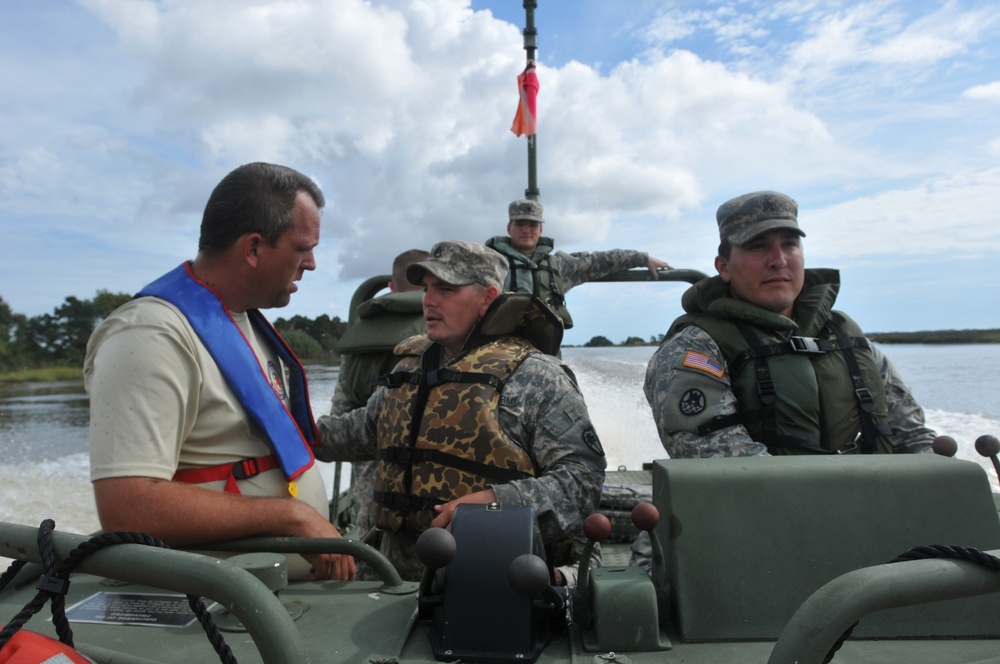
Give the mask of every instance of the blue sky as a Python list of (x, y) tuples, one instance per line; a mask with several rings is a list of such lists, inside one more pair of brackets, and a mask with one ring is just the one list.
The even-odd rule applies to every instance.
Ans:
[[(238, 164), (261, 159), (290, 165), (316, 178), (328, 197), (316, 272), (307, 274), (289, 306), (268, 315), (347, 316), (350, 294), (365, 277), (385, 271), (396, 253), (445, 239), (481, 240), (504, 232), (507, 202), (522, 195), (526, 182), (526, 143), (509, 132), (517, 100), (515, 78), (523, 66), (521, 0), (324, 1), (170, 0), (9, 0), (0, 5), (0, 218), (5, 250), (0, 266), (0, 296), (19, 314), (49, 313), (69, 295), (90, 299), (100, 289), (130, 293), (195, 253), (201, 210), (215, 182)], [(840, 268), (843, 284), (838, 305), (869, 331), (1000, 327), (1000, 6), (992, 1), (755, 1), (539, 0), (539, 182), (547, 220), (545, 231), (563, 251), (640, 248), (673, 264), (711, 273), (718, 237), (713, 215), (721, 201), (752, 190), (779, 189), (798, 199), (807, 265)], [(585, 284), (567, 295), (577, 326), (566, 333), (566, 343), (661, 334), (679, 312), (680, 285)]]

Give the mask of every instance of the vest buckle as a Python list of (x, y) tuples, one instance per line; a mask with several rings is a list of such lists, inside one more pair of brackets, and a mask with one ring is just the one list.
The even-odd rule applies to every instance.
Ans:
[(866, 387), (862, 387), (855, 390), (855, 393), (859, 404), (862, 411), (866, 413), (871, 413), (874, 406), (874, 398), (871, 392)]
[(242, 480), (254, 477), (260, 473), (258, 458), (247, 458), (235, 463), (232, 469), (232, 476), (238, 480)]
[(797, 353), (818, 354), (822, 354), (826, 352), (820, 348), (817, 339), (808, 337), (793, 336), (788, 339), (792, 351)]

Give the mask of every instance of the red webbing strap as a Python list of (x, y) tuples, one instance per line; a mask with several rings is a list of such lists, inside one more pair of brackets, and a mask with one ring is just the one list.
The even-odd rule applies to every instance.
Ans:
[(237, 484), (237, 480), (250, 478), (272, 469), (278, 468), (278, 460), (274, 454), (255, 458), (247, 458), (237, 462), (210, 467), (183, 469), (177, 471), (171, 480), (185, 483), (196, 484), (214, 481), (226, 480), (224, 491), (231, 494), (242, 495)]

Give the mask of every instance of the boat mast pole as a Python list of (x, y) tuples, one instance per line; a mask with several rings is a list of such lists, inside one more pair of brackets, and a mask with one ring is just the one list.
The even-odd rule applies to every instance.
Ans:
[[(535, 61), (535, 57), (538, 44), (538, 34), (534, 24), (534, 12), (537, 7), (537, 0), (523, 0), (523, 6), (525, 10), (525, 27), (523, 31), (524, 47), (526, 54), (526, 67), (533, 65)], [(528, 186), (525, 192), (525, 198), (538, 201), (540, 194), (537, 181), (537, 132), (527, 136), (528, 156), (527, 168), (528, 178)]]

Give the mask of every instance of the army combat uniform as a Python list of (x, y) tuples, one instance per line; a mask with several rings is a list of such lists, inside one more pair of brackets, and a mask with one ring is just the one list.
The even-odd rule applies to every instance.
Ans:
[[(664, 342), (648, 363), (644, 388), (663, 445), (672, 458), (746, 456), (787, 453), (881, 452), (904, 453), (929, 451), (935, 432), (925, 426), (923, 411), (882, 351), (862, 337), (852, 320), (832, 310), (839, 288), (839, 276), (835, 270), (805, 270), (804, 288), (795, 303), (795, 321), (732, 297), (719, 276), (701, 281), (686, 292), (681, 302), (687, 314), (675, 321)], [(873, 443), (865, 450), (861, 401), (869, 408)], [(757, 349), (742, 338), (741, 325), (759, 341)], [(769, 387), (773, 390), (769, 405), (761, 402)], [(855, 331), (838, 337), (836, 329)], [(856, 371), (847, 355), (854, 356)]]
[[(331, 415), (342, 415), (364, 405), (375, 390), (375, 380), (392, 370), (399, 358), (392, 353), (394, 347), (406, 338), (425, 331), (422, 308), (423, 293), (419, 291), (400, 291), (386, 294), (361, 303), (357, 311), (358, 319), (341, 338), (337, 348), (343, 355), (337, 383), (331, 401)], [(363, 535), (371, 531), (370, 506), (375, 483), (375, 463), (356, 462), (351, 467), (352, 519)], [(358, 578), (367, 578), (371, 576), (364, 561), (357, 560)]]
[[(617, 249), (601, 252), (581, 252), (569, 254), (554, 251), (554, 241), (548, 237), (540, 237), (531, 257), (527, 257), (512, 246), (508, 236), (496, 236), (487, 240), (486, 245), (506, 258), (508, 265), (508, 273), (504, 281), (503, 290), (533, 294), (552, 309), (562, 321), (565, 329), (571, 328), (574, 324), (565, 304), (565, 294), (575, 286), (627, 269), (649, 266), (648, 253), (632, 250)], [(535, 200), (514, 200), (508, 207), (508, 216), (511, 223), (521, 220), (544, 223), (542, 204)]]
[[(319, 460), (369, 461), (380, 459), (379, 500), (373, 513), (378, 526), (386, 530), (379, 549), (394, 563), (404, 579), (419, 580), (423, 568), (415, 554), (415, 540), (434, 516), (432, 506), (490, 486), (501, 505), (530, 505), (535, 511), (544, 544), (561, 543), (581, 531), (583, 520), (598, 507), (606, 462), (582, 396), (569, 371), (556, 357), (540, 352), (515, 335), (478, 338), (475, 330), (463, 352), (443, 362), (433, 360), (436, 346), (423, 336), (404, 341), (397, 351), (410, 359), (385, 378), (386, 385), (373, 393), (366, 406), (341, 417), (324, 416), (318, 421), (323, 443), (313, 450)], [(484, 428), (493, 432), (488, 438), (499, 444), (495, 456), (502, 457), (500, 476), (513, 477), (508, 481), (486, 480), (479, 485), (426, 478), (463, 476), (448, 462), (429, 457), (421, 461), (405, 461), (387, 449), (407, 447), (411, 424), (428, 418), (418, 430), (420, 451), (430, 455), (442, 449), (451, 452)], [(425, 482), (409, 501), (398, 497), (410, 490), (394, 483), (391, 467), (411, 463), (414, 475), (424, 474)], [(412, 385), (431, 373), (442, 380), (429, 387), (426, 407), (411, 419), (416, 392)], [(494, 380), (472, 386), (460, 377), (491, 374)], [(475, 401), (463, 398), (466, 389), (477, 389)], [(504, 294), (499, 300), (509, 301), (527, 296)], [(488, 312), (477, 331), (490, 320)], [(480, 409), (468, 407), (471, 402), (482, 404)], [(489, 478), (489, 468), (479, 474)], [(440, 441), (438, 449), (428, 443)], [(419, 465), (438, 467), (421, 470)], [(488, 466), (495, 459), (483, 459)]]
[(509, 272), (503, 290), (532, 293), (552, 308), (561, 319), (566, 329), (573, 327), (573, 321), (565, 305), (565, 293), (576, 286), (620, 271), (647, 266), (649, 259), (648, 253), (635, 250), (619, 249), (597, 252), (576, 252), (571, 254), (553, 250), (553, 239), (541, 236), (531, 260), (511, 246), (507, 236), (495, 236), (487, 241), (485, 245), (506, 256), (509, 266)]

